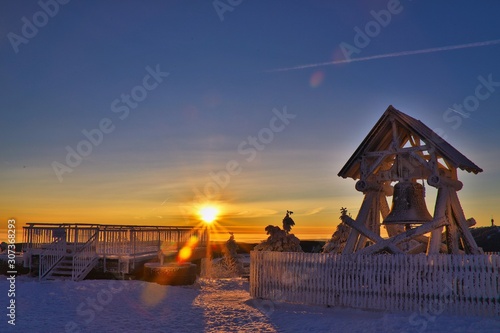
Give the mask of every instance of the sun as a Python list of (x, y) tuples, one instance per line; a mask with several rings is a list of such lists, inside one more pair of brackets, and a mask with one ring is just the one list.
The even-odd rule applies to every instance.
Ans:
[(212, 206), (207, 206), (200, 209), (199, 214), (201, 218), (205, 223), (209, 223), (209, 224), (216, 220), (218, 213), (218, 209)]

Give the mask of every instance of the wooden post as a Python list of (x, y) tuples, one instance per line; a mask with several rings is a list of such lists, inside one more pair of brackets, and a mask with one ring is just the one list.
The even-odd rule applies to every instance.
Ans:
[[(448, 194), (449, 192), (447, 187), (439, 187), (438, 190), (435, 208), (434, 213), (434, 218), (437, 219), (446, 218), (445, 214), (448, 200)], [(427, 251), (427, 255), (434, 254), (438, 254), (440, 249), (441, 244), (442, 226), (431, 231), (431, 236), (428, 244)]]
[(450, 191), (450, 199), (452, 211), (457, 223), (457, 226), (460, 231), (465, 250), (467, 254), (482, 254), (483, 252), (477, 245), (468, 227), (468, 224), (463, 212), (462, 208), (459, 202), (457, 194), (455, 191)]
[[(365, 195), (362, 205), (359, 211), (355, 222), (359, 224), (363, 223), (364, 224), (367, 218), (372, 206), (374, 191), (368, 191)], [(343, 250), (342, 254), (349, 254), (353, 253), (359, 238), (359, 233), (356, 229), (352, 229), (349, 235), (345, 246)]]
[(457, 225), (456, 227), (456, 222), (453, 216), (450, 200), (448, 200), (446, 210), (446, 216), (450, 224), (446, 228), (446, 236), (447, 250), (448, 254), (457, 254), (460, 252), (458, 244), (459, 239), (458, 230)]

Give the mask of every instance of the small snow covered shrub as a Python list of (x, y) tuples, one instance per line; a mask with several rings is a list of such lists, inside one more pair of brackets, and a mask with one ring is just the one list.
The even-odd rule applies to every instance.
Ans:
[[(337, 227), (336, 231), (333, 234), (330, 240), (327, 241), (323, 247), (323, 253), (336, 253), (340, 254), (343, 250), (347, 241), (348, 236), (351, 228), (342, 221)], [(347, 209), (342, 206), (341, 211), (342, 215), (347, 214)]]
[(238, 247), (234, 237), (234, 233), (230, 232), (230, 237), (224, 245), (222, 249), (223, 257), (213, 260), (212, 265), (209, 272), (205, 272), (206, 277), (215, 278), (228, 278), (239, 277), (243, 274), (244, 270), (243, 265), (240, 261), (238, 257), (237, 251)]
[(290, 234), (291, 228), (295, 223), (290, 215), (294, 213), (288, 210), (285, 217), (283, 220), (283, 230), (279, 227), (270, 225), (265, 228), (266, 232), (269, 236), (267, 240), (263, 241), (254, 248), (255, 251), (266, 251), (289, 252), (303, 252), (303, 251), (300, 245), (300, 241), (294, 234)]
[(223, 248), (223, 253), (224, 255), (222, 259), (222, 264), (230, 274), (231, 273), (236, 276), (240, 276), (243, 272), (243, 266), (238, 257), (237, 251), (238, 247), (234, 237), (234, 233), (230, 232), (230, 237)]

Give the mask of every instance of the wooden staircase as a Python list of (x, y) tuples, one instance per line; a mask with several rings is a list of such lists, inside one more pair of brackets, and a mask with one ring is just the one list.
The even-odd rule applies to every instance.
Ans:
[(64, 256), (59, 262), (50, 272), (46, 275), (45, 280), (51, 280), (60, 279), (64, 280), (68, 279), (72, 279), (73, 271), (73, 257), (71, 256)]
[(40, 254), (39, 271), (39, 280), (55, 280), (57, 279), (78, 281), (83, 280), (88, 273), (94, 268), (97, 263), (99, 258), (96, 251), (96, 247), (98, 235), (97, 228), (95, 232), (83, 245), (67, 244), (64, 239), (57, 239), (51, 244)]

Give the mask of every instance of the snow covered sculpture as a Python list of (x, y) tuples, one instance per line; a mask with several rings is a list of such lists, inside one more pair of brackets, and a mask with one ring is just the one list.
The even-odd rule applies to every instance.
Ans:
[(285, 230), (287, 234), (291, 231), (292, 226), (296, 225), (295, 224), (295, 223), (291, 217), (289, 216), (294, 213), (293, 212), (287, 210), (286, 216), (284, 217), (283, 222), (283, 230)]
[[(477, 174), (484, 171), (458, 151), (423, 123), (397, 110), (391, 104), (338, 174), (340, 177), (358, 180), (354, 188), (364, 194), (364, 199), (355, 221), (343, 211), (340, 219), (351, 229), (342, 253), (371, 254), (384, 251), (395, 253), (419, 253), (424, 252), (428, 254), (443, 253), (458, 254), (456, 253), (479, 254), (483, 251), (478, 247), (469, 229), (474, 220), (466, 219), (457, 195), (463, 184), (458, 180), (457, 173), (458, 169)], [(433, 216), (426, 210), (424, 197), (425, 193), (424, 180), (431, 186), (437, 188), (437, 197)], [(389, 239), (383, 239), (380, 235), (381, 224), (387, 229)], [(386, 196), (393, 196), (393, 205), (390, 211)], [(430, 238), (424, 235), (430, 232)], [(415, 246), (404, 246), (412, 243)], [(392, 182), (397, 182), (393, 188)]]
[[(351, 228), (343, 222), (341, 221), (337, 226), (336, 230), (333, 234), (330, 240), (327, 241), (323, 247), (322, 250), (323, 253), (335, 253), (340, 254), (344, 248)], [(347, 209), (342, 206), (341, 211), (342, 214), (347, 214)]]
[(265, 229), (266, 232), (269, 236), (267, 240), (263, 241), (254, 248), (255, 251), (266, 251), (289, 252), (303, 252), (303, 251), (300, 245), (300, 241), (294, 234), (290, 234), (291, 226), (296, 225), (292, 218), (291, 220), (290, 214), (294, 212), (287, 211), (285, 218), (283, 220), (283, 228), (286, 230), (283, 230), (277, 226), (268, 225)]

